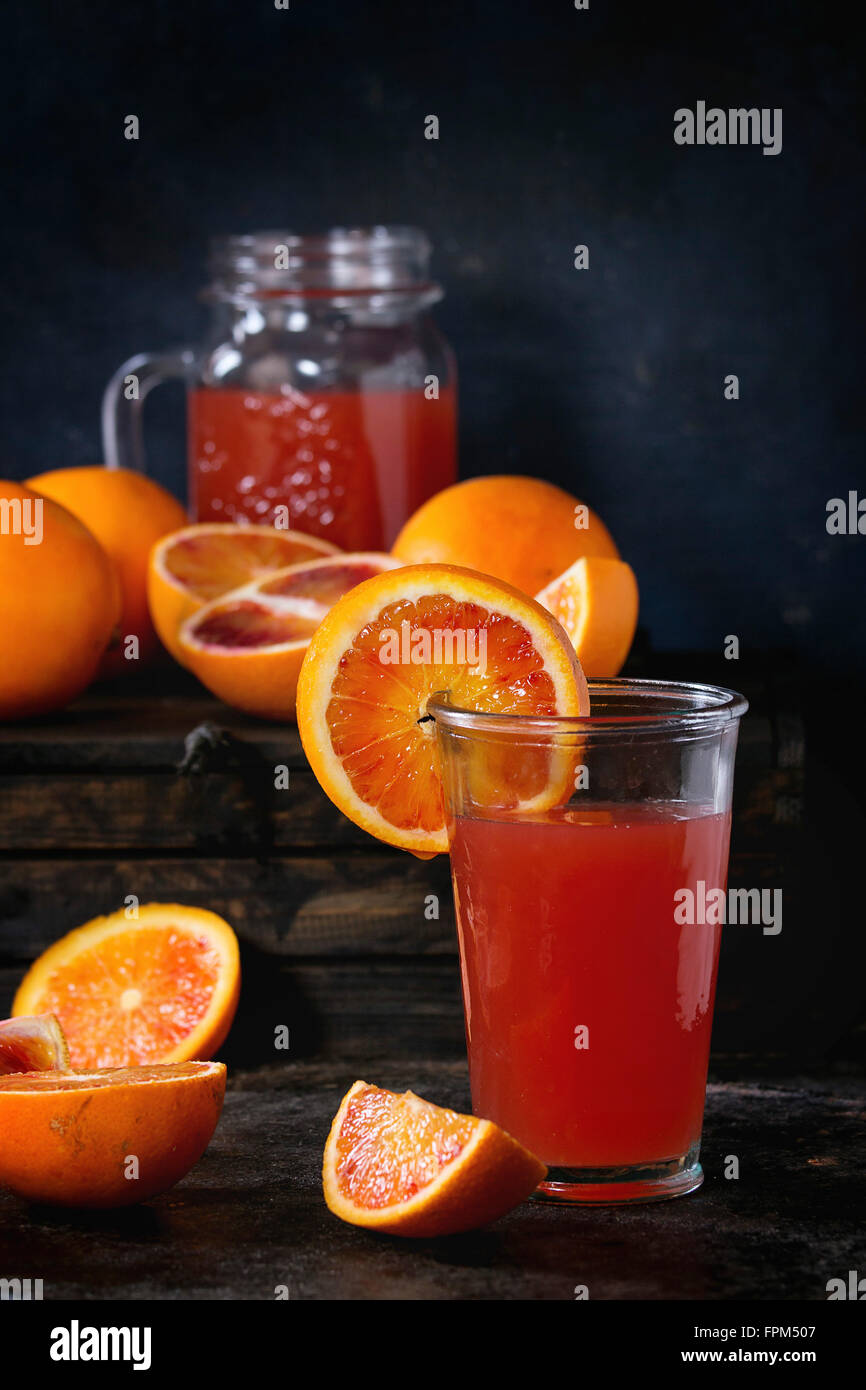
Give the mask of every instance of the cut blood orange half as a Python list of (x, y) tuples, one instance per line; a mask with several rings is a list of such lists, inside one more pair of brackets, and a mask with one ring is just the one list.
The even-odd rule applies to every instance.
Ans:
[(432, 1105), (410, 1091), (399, 1095), (358, 1080), (348, 1091), (333, 1122), (324, 1153), (323, 1190), (329, 1210), (348, 1223), (391, 1234), (412, 1237), (435, 1237), (472, 1229), (494, 1221), (527, 1198), (547, 1174), (545, 1165), (493, 1122)]
[(400, 567), (400, 562), (384, 552), (345, 553), (297, 564), (243, 586), (199, 609), (183, 623), (177, 637), (184, 663), (210, 691), (230, 705), (263, 718), (286, 720), (294, 719), (298, 676), (311, 637), (335, 601), (355, 586), (374, 575)]
[(211, 1139), (222, 1109), (226, 1080), (225, 1065), (213, 1062), (187, 1062), (181, 1064), (74, 1072), (38, 1071), (0, 1077), (0, 1186), (31, 1202), (83, 1208), (112, 1208), (140, 1202), (175, 1185), (200, 1158)]
[(13, 1017), (53, 1012), (65, 1033), (72, 1068), (122, 1067), (210, 1058), (226, 1038), (237, 1006), (240, 982), (239, 953), (236, 934), (222, 918), (207, 910), (176, 905), (152, 904), (139, 906), (137, 920), (128, 920), (125, 909), (90, 922), (57, 941), (34, 962), (17, 991), (13, 1005)]
[(590, 678), (615, 677), (624, 664), (632, 643), (637, 624), (639, 600), (637, 581), (630, 565), (618, 559), (594, 556), (581, 558), (536, 595), (537, 600), (557, 618), (573, 643), (585, 674)]
[[(446, 850), (448, 840), (433, 722), (426, 716), (429, 696), (448, 690), (453, 704), (468, 710), (539, 716), (589, 714), (589, 699), (585, 680), (571, 643), (557, 621), (535, 601), (501, 581), (451, 565), (418, 565), (379, 575), (358, 586), (336, 603), (312, 637), (298, 681), (297, 718), (304, 749), (320, 784), (337, 806), (354, 822), (382, 840), (424, 856)], [(560, 799), (568, 770), (551, 762), (545, 785), (537, 786), (538, 763), (526, 769), (534, 807), (550, 806)]]
[(181, 623), (201, 606), (247, 583), (304, 560), (337, 553), (337, 547), (321, 538), (300, 532), (265, 526), (224, 523), (199, 523), (173, 532), (155, 544), (150, 553), (148, 569), (148, 601), (154, 625), (163, 643), (177, 660), (184, 663), (176, 637)]

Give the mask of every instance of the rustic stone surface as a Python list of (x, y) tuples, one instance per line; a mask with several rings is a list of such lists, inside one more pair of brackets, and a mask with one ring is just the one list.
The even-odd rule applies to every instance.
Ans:
[[(621, 1209), (561, 1209), (531, 1201), (486, 1230), (446, 1239), (406, 1243), (349, 1228), (330, 1216), (321, 1197), (319, 1170), (325, 1135), (341, 1095), (357, 1075), (349, 1064), (317, 1064), (266, 1070), (234, 1078), (220, 1126), (205, 1159), (175, 1191), (138, 1208), (114, 1214), (64, 1213), (26, 1207), (10, 1196), (0, 1196), (0, 1272), (45, 1280), (45, 1298), (273, 1299), (276, 1285), (287, 1285), (294, 1300), (391, 1299), (573, 1299), (575, 1284), (587, 1284), (591, 1299), (825, 1300), (827, 1280), (864, 1266), (862, 1156), (864, 1094), (853, 1082), (722, 1083), (710, 1087), (704, 1145), (706, 1183), (699, 1193), (676, 1201)], [(433, 1100), (465, 1108), (469, 1100), (462, 1063), (377, 1063), (365, 1079), (400, 1088), (409, 1085)], [(734, 1182), (723, 1177), (725, 1155), (740, 1157), (741, 1178)]]

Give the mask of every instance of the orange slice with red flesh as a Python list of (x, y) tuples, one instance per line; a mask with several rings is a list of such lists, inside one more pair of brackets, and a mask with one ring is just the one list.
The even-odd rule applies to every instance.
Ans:
[(69, 1071), (70, 1067), (68, 1045), (58, 1020), (52, 1013), (37, 1016), (13, 1018), (0, 1022), (0, 1075), (41, 1070)]
[(637, 626), (639, 599), (637, 582), (631, 566), (618, 559), (588, 555), (578, 560), (536, 595), (537, 600), (557, 618), (571, 639), (587, 678), (603, 678), (616, 676), (627, 658)]
[(179, 1064), (77, 1072), (37, 1071), (0, 1077), (0, 1185), (27, 1201), (68, 1207), (109, 1208), (133, 1205), (168, 1189), (181, 1179), (205, 1152), (221, 1113), (226, 1083), (226, 1068), (217, 1062), (187, 1062)]
[(409, 1091), (399, 1095), (358, 1080), (347, 1092), (335, 1117), (323, 1155), (323, 1189), (328, 1208), (345, 1222), (383, 1233), (408, 1237), (436, 1237), (473, 1229), (496, 1220), (531, 1195), (547, 1173), (545, 1165), (493, 1122), (433, 1105)]
[(311, 637), (335, 601), (353, 587), (374, 575), (400, 567), (400, 562), (384, 552), (357, 552), (301, 562), (239, 588), (199, 609), (183, 623), (177, 637), (184, 663), (211, 692), (230, 705), (262, 718), (285, 720), (294, 719), (298, 676)]
[(139, 906), (135, 920), (127, 919), (127, 908), (94, 920), (63, 937), (40, 956), (29, 969), (14, 998), (13, 1017), (50, 1012), (58, 1018), (68, 1043), (71, 1065), (75, 1068), (124, 1067), (210, 1058), (226, 1038), (236, 1010), (240, 985), (239, 949), (234, 931), (223, 919), (207, 910), (177, 905), (152, 904)]
[(163, 643), (182, 665), (184, 660), (177, 641), (178, 630), (185, 619), (203, 605), (247, 583), (299, 562), (337, 553), (337, 547), (321, 538), (296, 531), (265, 526), (224, 523), (199, 523), (174, 531), (155, 544), (149, 556), (147, 588), (149, 606), (154, 625)]
[[(298, 681), (297, 718), (304, 749), (318, 781), (334, 803), (355, 823), (386, 842), (425, 856), (448, 849), (448, 836), (433, 722), (426, 717), (429, 697), (448, 689), (453, 704), (463, 709), (540, 716), (589, 714), (589, 699), (585, 679), (566, 633), (546, 610), (511, 585), (452, 565), (418, 565), (379, 575), (358, 586), (336, 603), (312, 637)], [(547, 791), (535, 789), (536, 805), (551, 805), (562, 796), (562, 777), (553, 775)]]

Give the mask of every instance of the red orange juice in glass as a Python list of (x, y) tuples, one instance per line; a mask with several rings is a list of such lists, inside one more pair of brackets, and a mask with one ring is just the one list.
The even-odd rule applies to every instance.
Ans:
[[(542, 1195), (579, 1202), (648, 1200), (690, 1192), (702, 1182), (699, 1153), (720, 936), (716, 922), (683, 922), (682, 893), (726, 889), (732, 774), (738, 722), (747, 705), (733, 693), (710, 687), (612, 681), (590, 683), (593, 714), (585, 719), (531, 719), (468, 713), (434, 702), (451, 833), (451, 862), (458, 929), (473, 1110), (503, 1126), (550, 1167)], [(567, 758), (573, 777), (573, 795), (551, 794), (549, 807), (539, 807), (538, 771), (545, 758), (557, 774), (550, 779), (555, 791)], [(521, 770), (532, 768), (532, 796), (520, 797)]]

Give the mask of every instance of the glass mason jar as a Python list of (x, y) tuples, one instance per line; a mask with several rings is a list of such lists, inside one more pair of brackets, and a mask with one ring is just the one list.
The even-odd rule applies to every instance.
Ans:
[(123, 363), (107, 386), (102, 406), (105, 465), (145, 470), (141, 423), (141, 405), (152, 386), (174, 377), (187, 382), (189, 511), (198, 521), (267, 523), (320, 535), (345, 550), (388, 548), (407, 517), (429, 496), (456, 480), (456, 397), (454, 356), (428, 313), (443, 292), (429, 277), (430, 242), (418, 228), (377, 226), (370, 229), (334, 229), (318, 237), (276, 231), (218, 238), (211, 245), (211, 283), (202, 295), (213, 311), (205, 340), (199, 347), (136, 355)]
[(447, 809), (473, 1110), (503, 1127), (549, 1166), (539, 1194), (551, 1200), (581, 1203), (646, 1201), (689, 1193), (703, 1182), (699, 1156), (724, 896), (726, 892), (734, 762), (739, 722), (748, 703), (735, 692), (711, 686), (624, 680), (589, 681), (592, 713), (584, 718), (537, 718), (464, 711), (437, 697), (427, 707), (435, 722)]

